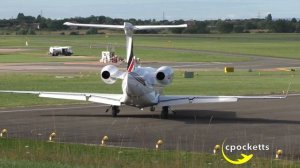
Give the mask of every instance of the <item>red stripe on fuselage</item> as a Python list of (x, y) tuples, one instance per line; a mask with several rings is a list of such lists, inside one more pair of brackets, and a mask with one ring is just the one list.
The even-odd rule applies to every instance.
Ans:
[(134, 64), (135, 58), (133, 58), (131, 62), (129, 67), (128, 68), (128, 72), (132, 72), (134, 69)]

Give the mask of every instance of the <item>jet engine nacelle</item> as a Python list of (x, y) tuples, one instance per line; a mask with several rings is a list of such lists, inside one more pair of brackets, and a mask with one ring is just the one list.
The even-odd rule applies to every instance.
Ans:
[(117, 79), (117, 75), (119, 71), (117, 67), (113, 65), (108, 65), (104, 67), (101, 71), (101, 79), (107, 84), (113, 84), (115, 83)]
[(167, 85), (171, 84), (173, 80), (173, 76), (174, 72), (172, 68), (171, 67), (163, 66), (158, 69), (157, 69), (155, 74), (156, 80), (159, 83), (157, 84), (163, 85)]

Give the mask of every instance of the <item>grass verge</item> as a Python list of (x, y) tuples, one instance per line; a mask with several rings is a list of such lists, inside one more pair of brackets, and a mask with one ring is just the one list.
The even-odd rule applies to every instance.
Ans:
[[(190, 168), (209, 167), (217, 167), (228, 168), (234, 166), (224, 161), (221, 155), (215, 155), (209, 154), (178, 151), (174, 151), (143, 149), (113, 148), (106, 147), (82, 145), (78, 144), (50, 143), (33, 140), (7, 139), (0, 139), (0, 167), (13, 167), (17, 168), (22, 167), (41, 168), (48, 168), (53, 167), (62, 168), (77, 167), (75, 168), (88, 167), (105, 167), (110, 168), (119, 167), (142, 168), (154, 167), (161, 168), (159, 167), (168, 168), (181, 168), (186, 167)], [(254, 157), (251, 161), (238, 167), (299, 167), (300, 165), (298, 161), (283, 160), (274, 160), (270, 158), (260, 158)]]

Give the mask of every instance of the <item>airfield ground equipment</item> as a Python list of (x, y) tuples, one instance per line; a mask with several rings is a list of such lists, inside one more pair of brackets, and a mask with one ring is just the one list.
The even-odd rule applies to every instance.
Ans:
[(73, 53), (72, 47), (70, 46), (51, 46), (49, 49), (49, 55), (56, 56), (62, 55), (63, 56), (71, 56)]
[(184, 74), (184, 78), (194, 78), (194, 72), (190, 71), (185, 71)]
[(108, 44), (107, 49), (106, 51), (102, 51), (100, 61), (102, 63), (116, 63), (120, 61), (123, 61), (123, 59), (115, 54), (116, 53), (115, 51), (115, 47), (111, 45), (109, 45)]

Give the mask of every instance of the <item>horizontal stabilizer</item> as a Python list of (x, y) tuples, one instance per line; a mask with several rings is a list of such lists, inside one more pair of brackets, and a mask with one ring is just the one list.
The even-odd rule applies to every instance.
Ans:
[(100, 28), (104, 28), (119, 29), (124, 29), (124, 25), (112, 25), (96, 24), (79, 24), (77, 23), (65, 22), (64, 25), (68, 26), (72, 26), (85, 27), (89, 27)]
[(171, 28), (186, 28), (187, 26), (187, 24), (184, 24), (180, 25), (148, 25), (134, 26), (135, 28), (135, 30), (143, 30), (152, 29), (156, 29)]
[(124, 25), (115, 25), (97, 24), (81, 24), (77, 23), (65, 22), (64, 25), (67, 26), (87, 27), (99, 28), (103, 28), (120, 29), (124, 29), (129, 28), (133, 30), (140, 30), (155, 29), (172, 28), (183, 28), (187, 27), (187, 24), (175, 25), (139, 25), (135, 26), (127, 22), (124, 23)]

